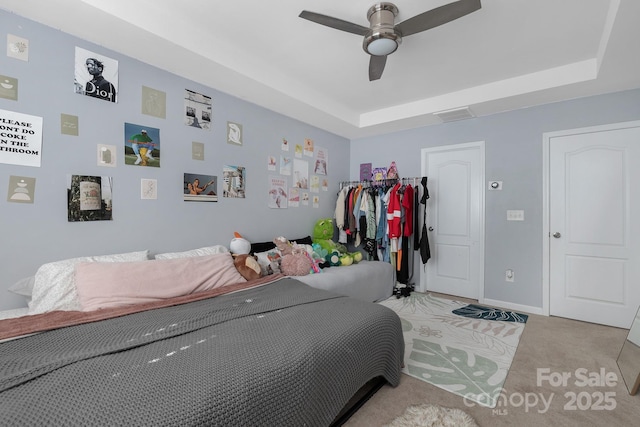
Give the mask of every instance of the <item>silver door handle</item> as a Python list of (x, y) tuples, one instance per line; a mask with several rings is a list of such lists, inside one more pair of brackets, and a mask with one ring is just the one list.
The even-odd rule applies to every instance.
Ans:
[(433, 231), (434, 230), (433, 227), (430, 226), (428, 229), (429, 231)]
[(555, 232), (554, 234), (553, 232), (553, 237), (555, 238), (559, 238), (561, 237), (561, 233), (559, 232)]

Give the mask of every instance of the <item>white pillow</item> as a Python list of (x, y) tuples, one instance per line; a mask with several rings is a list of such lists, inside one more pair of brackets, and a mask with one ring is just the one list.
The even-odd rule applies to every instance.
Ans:
[(32, 295), (35, 281), (35, 276), (31, 276), (22, 279), (17, 282), (8, 289), (11, 292), (16, 294), (21, 295), (30, 299)]
[(273, 274), (273, 272), (271, 269), (271, 262), (275, 262), (279, 263), (281, 259), (281, 253), (277, 247), (267, 251), (262, 252), (254, 253), (261, 268), (262, 276)]
[(155, 259), (161, 260), (164, 259), (171, 259), (182, 258), (211, 255), (224, 253), (228, 253), (229, 251), (225, 246), (219, 245), (214, 246), (204, 247), (182, 252), (164, 253), (155, 255)]
[(148, 250), (135, 252), (109, 255), (73, 258), (45, 264), (40, 267), (36, 273), (31, 301), (29, 303), (29, 315), (58, 310), (82, 310), (75, 285), (75, 265), (80, 262), (119, 262), (142, 261), (148, 260)]

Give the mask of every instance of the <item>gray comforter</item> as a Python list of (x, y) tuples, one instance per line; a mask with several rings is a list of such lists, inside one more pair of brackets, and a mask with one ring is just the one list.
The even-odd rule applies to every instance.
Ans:
[(357, 390), (371, 378), (382, 376), (394, 387), (399, 381), (404, 348), (400, 319), (386, 307), (311, 288), (296, 280), (287, 278), (264, 286), (204, 300), (51, 331), (0, 344), (0, 425), (129, 426), (135, 425), (290, 426), (327, 426)]

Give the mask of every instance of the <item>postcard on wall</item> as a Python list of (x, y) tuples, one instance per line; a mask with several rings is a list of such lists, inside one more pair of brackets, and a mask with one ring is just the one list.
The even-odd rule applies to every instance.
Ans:
[(61, 134), (73, 136), (79, 136), (79, 121), (78, 116), (67, 114), (61, 113), (60, 118)]
[(303, 156), (303, 145), (301, 144), (295, 144), (294, 153), (295, 157), (298, 158), (302, 158)]
[(312, 175), (311, 177), (310, 184), (310, 191), (314, 193), (319, 193), (320, 189), (320, 177), (316, 175)]
[(96, 98), (110, 102), (117, 103), (118, 87), (118, 78), (119, 70), (118, 61), (100, 54), (79, 47), (75, 47), (75, 56), (74, 91), (76, 93)]
[(328, 191), (328, 185), (329, 187), (328, 180), (329, 179), (324, 178), (322, 180), (322, 191)]
[(377, 167), (379, 168), (374, 168), (372, 172), (372, 180), (375, 181), (382, 181), (386, 180), (387, 176), (387, 171), (386, 167)]
[(280, 174), (283, 175), (290, 176), (292, 173), (292, 166), (293, 166), (291, 157), (283, 155), (281, 155), (280, 158)]
[(314, 169), (314, 173), (321, 175), (327, 175), (328, 165), (328, 150), (325, 148), (317, 147), (316, 152), (317, 154)]
[(24, 61), (28, 61), (29, 57), (29, 40), (17, 36), (12, 34), (7, 34), (7, 56), (13, 58), (18, 59)]
[(314, 151), (314, 142), (313, 140), (309, 138), (305, 138), (304, 143), (303, 151), (305, 156), (312, 157), (313, 157)]
[(298, 188), (307, 189), (309, 188), (309, 165), (308, 161), (295, 159), (293, 161), (293, 186)]
[(319, 208), (320, 201), (319, 196), (313, 196), (312, 203), (313, 208)]
[(68, 175), (67, 197), (68, 203), (68, 221), (72, 222), (112, 220), (112, 200), (113, 178), (106, 176)]
[(204, 143), (196, 142), (197, 141), (192, 141), (192, 159), (194, 160), (198, 160), (203, 161), (205, 152)]
[(3, 98), (15, 101), (19, 100), (18, 99), (18, 80), (19, 79), (3, 75), (0, 75), (0, 98)]
[(157, 200), (157, 179), (141, 179), (141, 199), (146, 200)]
[(130, 123), (124, 123), (124, 162), (128, 165), (141, 166), (160, 167), (160, 130), (156, 128)]
[(141, 113), (144, 114), (164, 119), (166, 116), (166, 93), (162, 91), (144, 86), (142, 86), (141, 101)]
[(208, 96), (186, 89), (185, 90), (185, 98), (184, 102), (185, 110), (185, 119), (184, 123), (188, 126), (209, 130), (211, 129), (212, 113), (212, 98)]
[(274, 209), (283, 209), (288, 207), (288, 186), (287, 179), (282, 177), (275, 176), (271, 176), (267, 179), (269, 179), (268, 203), (268, 207)]
[(223, 169), (223, 197), (234, 198), (245, 198), (246, 190), (245, 192), (246, 176), (246, 168), (242, 166), (237, 166), (225, 165)]
[(309, 205), (309, 201), (310, 197), (309, 198), (309, 193), (305, 191), (306, 192), (302, 192), (302, 204), (303, 206), (307, 206)]
[(20, 165), (27, 166), (40, 167), (41, 163), (42, 133), (42, 127), (43, 121), (42, 117), (28, 115), (5, 110), (0, 110), (0, 127), (1, 131), (0, 138), (0, 163)]
[(116, 146), (111, 145), (97, 144), (97, 165), (105, 167), (117, 167), (116, 154)]
[(17, 203), (27, 203), (32, 204), (34, 201), (36, 178), (19, 176), (9, 176), (9, 185), (7, 199), (8, 202)]
[(370, 163), (363, 163), (361, 164), (360, 165), (360, 178), (359, 176), (360, 181), (367, 181), (372, 180), (372, 164)]
[(243, 145), (243, 129), (242, 124), (227, 121), (227, 143), (234, 145)]
[(275, 156), (269, 155), (267, 159), (267, 170), (270, 171), (275, 171), (276, 169), (276, 163), (277, 161)]
[(286, 138), (282, 138), (281, 150), (284, 151), (289, 151), (289, 144), (287, 139)]
[(289, 207), (299, 207), (300, 201), (300, 196), (299, 189), (297, 188), (291, 188), (289, 191), (289, 197), (288, 204), (289, 202)]
[(195, 201), (216, 202), (218, 201), (217, 190), (217, 176), (189, 173), (184, 173), (183, 188), (183, 197), (184, 201)]

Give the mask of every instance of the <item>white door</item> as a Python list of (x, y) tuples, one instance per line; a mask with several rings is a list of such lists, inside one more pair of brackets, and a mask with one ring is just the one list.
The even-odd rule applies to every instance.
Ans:
[(483, 294), (484, 281), (484, 142), (479, 142), (426, 149), (422, 149), (422, 174), (428, 177), (427, 186), (431, 196), (427, 203), (427, 218), (431, 256), (422, 273), (420, 290), (438, 292), (458, 296), (476, 299)]
[(629, 328), (640, 303), (640, 122), (633, 127), (612, 126), (580, 130), (549, 137), (549, 313), (553, 315), (625, 328)]

